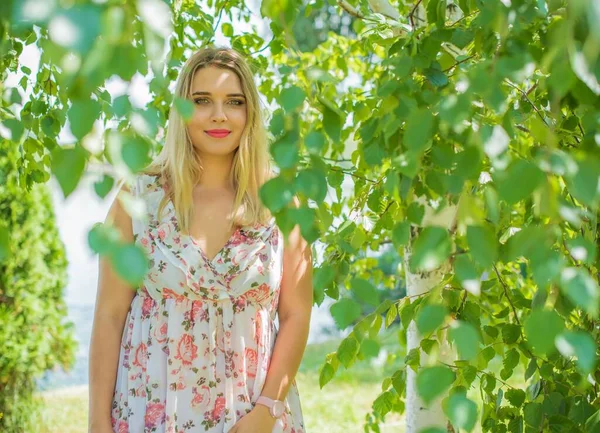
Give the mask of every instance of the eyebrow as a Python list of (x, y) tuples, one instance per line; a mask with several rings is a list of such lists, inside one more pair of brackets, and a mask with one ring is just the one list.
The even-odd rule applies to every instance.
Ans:
[[(210, 97), (211, 93), (210, 92), (200, 91), (196, 91), (192, 93), (192, 97), (194, 95), (209, 95)], [(228, 97), (240, 97), (245, 98), (245, 95), (238, 93), (230, 93), (232, 94), (227, 94)]]

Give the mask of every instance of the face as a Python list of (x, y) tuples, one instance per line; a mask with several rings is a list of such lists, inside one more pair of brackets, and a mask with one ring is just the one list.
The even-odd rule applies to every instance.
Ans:
[[(247, 115), (246, 100), (243, 94), (239, 77), (232, 71), (209, 66), (201, 69), (196, 72), (192, 82), (191, 93), (191, 98), (195, 106), (195, 112), (187, 128), (193, 144), (199, 154), (226, 155), (235, 151), (239, 146), (242, 133), (246, 124)], [(218, 130), (231, 131), (225, 135), (217, 134)], [(210, 134), (210, 130), (215, 131), (215, 135)]]

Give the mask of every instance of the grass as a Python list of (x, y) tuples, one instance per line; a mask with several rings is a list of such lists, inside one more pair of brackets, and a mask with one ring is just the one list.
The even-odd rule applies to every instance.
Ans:
[[(382, 380), (398, 368), (400, 360), (393, 366), (378, 366), (366, 361), (359, 361), (347, 370), (340, 366), (334, 378), (323, 389), (319, 388), (319, 368), (323, 364), (326, 354), (337, 350), (340, 340), (330, 340), (322, 343), (312, 344), (307, 347), (303, 360), (296, 378), (307, 432), (350, 433), (362, 433), (365, 417), (371, 410), (371, 404), (380, 393)], [(38, 433), (87, 433), (88, 403), (88, 392), (87, 385), (39, 393), (45, 404), (42, 426)], [(403, 433), (403, 417), (397, 414), (387, 414), (385, 424), (380, 425), (382, 433)], [(391, 352), (399, 349), (394, 332), (383, 333), (382, 346)]]

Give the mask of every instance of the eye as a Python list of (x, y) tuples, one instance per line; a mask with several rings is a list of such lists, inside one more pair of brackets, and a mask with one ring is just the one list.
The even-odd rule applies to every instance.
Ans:
[[(233, 100), (229, 101), (232, 102), (232, 105), (242, 105), (245, 103), (241, 100)], [(197, 98), (199, 99), (195, 99), (194, 102), (199, 103), (197, 102), (204, 101), (208, 101), (208, 99), (206, 98)]]

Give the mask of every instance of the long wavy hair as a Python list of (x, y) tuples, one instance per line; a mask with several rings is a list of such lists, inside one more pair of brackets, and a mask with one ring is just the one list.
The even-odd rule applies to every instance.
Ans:
[[(210, 66), (230, 70), (238, 75), (247, 104), (247, 122), (234, 156), (230, 176), (230, 180), (235, 189), (234, 209), (231, 228), (236, 225), (244, 226), (265, 223), (273, 216), (261, 202), (258, 193), (263, 183), (273, 176), (268, 147), (267, 133), (264, 125), (259, 94), (249, 65), (240, 53), (231, 48), (208, 46), (197, 51), (185, 62), (178, 77), (174, 96), (191, 99), (191, 88), (194, 74), (202, 68)], [(161, 200), (158, 210), (159, 216), (170, 200), (174, 207), (180, 231), (188, 233), (194, 214), (192, 192), (195, 182), (200, 176), (203, 170), (202, 162), (192, 143), (184, 120), (172, 104), (170, 110), (164, 147), (150, 165), (143, 170), (144, 174), (159, 175), (165, 188), (165, 197)]]

